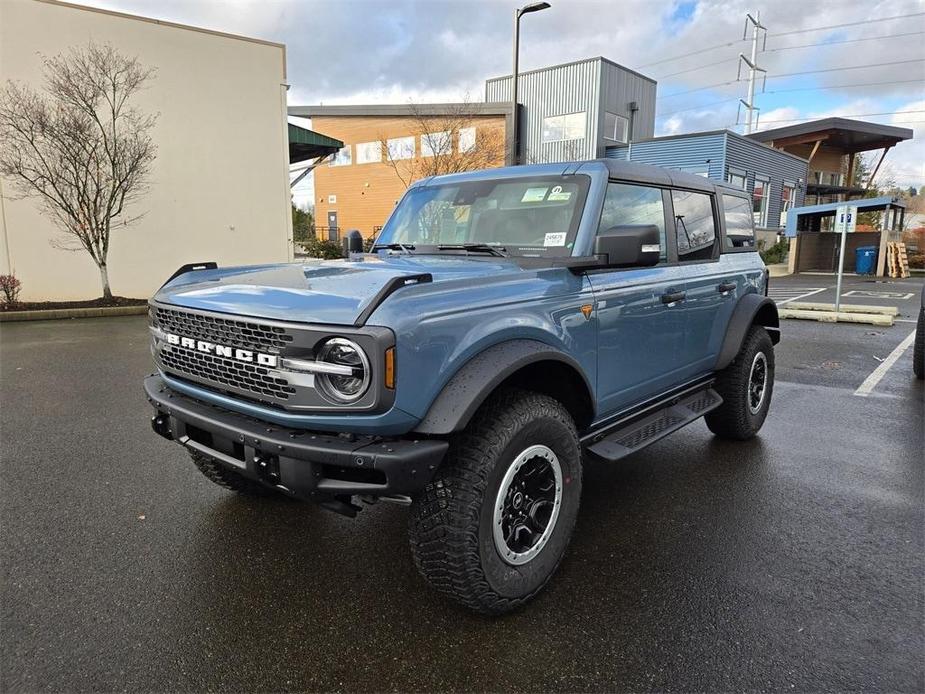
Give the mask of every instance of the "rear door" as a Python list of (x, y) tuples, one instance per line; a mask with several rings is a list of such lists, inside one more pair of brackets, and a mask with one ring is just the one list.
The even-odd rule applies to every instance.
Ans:
[(677, 241), (678, 267), (685, 297), (683, 308), (686, 317), (685, 360), (689, 366), (683, 375), (688, 379), (712, 370), (718, 355), (733, 308), (741, 289), (739, 280), (725, 263), (720, 262), (720, 246), (721, 238), (720, 211), (714, 194), (701, 191), (674, 189), (671, 194), (673, 225)]
[(587, 274), (595, 296), (595, 313), (598, 325), (598, 392), (601, 414), (605, 415), (657, 394), (678, 382), (679, 372), (690, 369), (684, 358), (685, 320), (681, 301), (671, 301), (672, 295), (682, 291), (676, 267), (670, 265), (673, 258), (672, 240), (667, 234), (670, 218), (670, 199), (668, 190), (656, 187), (618, 182), (609, 182), (598, 232), (620, 225), (656, 225), (661, 233), (661, 262), (653, 267), (592, 271)]

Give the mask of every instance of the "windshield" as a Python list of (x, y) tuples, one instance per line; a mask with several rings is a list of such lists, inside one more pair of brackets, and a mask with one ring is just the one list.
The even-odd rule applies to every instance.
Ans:
[(393, 214), (376, 243), (378, 247), (399, 244), (416, 252), (479, 252), (478, 246), (488, 246), (510, 255), (559, 257), (570, 256), (590, 180), (585, 175), (545, 176), (487, 180), (421, 186), (410, 190)]

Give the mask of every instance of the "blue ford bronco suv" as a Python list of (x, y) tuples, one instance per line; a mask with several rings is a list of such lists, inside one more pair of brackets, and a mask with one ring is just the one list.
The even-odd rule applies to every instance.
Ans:
[(754, 246), (751, 201), (744, 192), (680, 172), (610, 160), (493, 169), (424, 179), (410, 187), (367, 254), (352, 254), (348, 260), (226, 268), (209, 263), (182, 267), (150, 301), (150, 328), (157, 371), (144, 382), (156, 433), (186, 446), (196, 467), (213, 482), (246, 495), (283, 493), (352, 516), (364, 503), (380, 500), (410, 505), (410, 545), (416, 566), (434, 587), (474, 610), (497, 615), (533, 599), (552, 576), (566, 551), (579, 509), (583, 459), (618, 461), (702, 416), (715, 436), (742, 441), (756, 434), (765, 420), (771, 400), (779, 325), (775, 304), (767, 298), (768, 274)]

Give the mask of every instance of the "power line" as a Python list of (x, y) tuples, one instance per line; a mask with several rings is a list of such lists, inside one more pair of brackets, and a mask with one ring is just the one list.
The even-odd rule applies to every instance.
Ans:
[(767, 37), (777, 37), (819, 31), (856, 26), (914, 17), (925, 16), (925, 12), (919, 12), (876, 19), (870, 19), (854, 22), (818, 27), (774, 33), (769, 33)]
[(763, 51), (769, 53), (804, 48), (837, 45), (842, 44), (903, 37), (925, 34), (925, 30), (924, 31), (910, 32), (871, 37), (814, 43), (766, 49)]
[[(901, 80), (843, 85), (820, 86), (774, 90), (769, 90), (762, 93), (768, 95), (795, 92), (828, 90), (837, 89), (848, 89), (870, 87), (876, 87), (901, 84), (916, 83), (921, 84), (923, 80), (917, 79)], [(656, 117), (670, 116), (679, 113), (693, 110), (710, 108), (714, 106), (734, 102), (738, 99), (733, 97), (728, 99), (688, 107), (668, 112), (657, 113)]]
[(853, 66), (847, 66), (834, 68), (814, 70), (792, 73), (788, 73), (776, 75), (769, 75), (767, 79), (790, 77), (822, 73), (843, 71), (844, 70), (851, 70), (872, 68), (921, 62), (925, 61), (925, 58), (914, 59), (901, 61), (896, 61), (865, 65)]
[(738, 101), (736, 97), (731, 98), (706, 104), (693, 106), (669, 112), (657, 113), (655, 117), (660, 117), (672, 115), (683, 112), (699, 109), (706, 109), (718, 105)]
[(705, 86), (703, 87), (693, 89), (666, 95), (660, 98), (669, 98), (715, 88), (732, 85), (746, 80), (740, 79), (735, 79), (729, 81)]
[[(850, 118), (876, 116), (910, 114), (921, 113), (925, 113), (925, 110), (911, 110), (909, 111), (879, 112), (877, 113), (852, 114), (836, 115), (830, 116), (840, 118)], [(769, 123), (777, 123), (818, 120), (820, 117), (816, 117), (767, 120), (761, 121), (762, 124)]]
[(658, 76), (657, 79), (664, 79), (675, 76), (695, 71), (709, 67), (711, 67), (736, 60), (738, 58), (730, 57), (714, 62), (706, 64), (664, 75)]
[[(920, 12), (883, 18), (833, 25), (768, 34), (768, 38), (783, 36), (855, 26), (921, 16), (925, 15), (925, 12)], [(731, 47), (742, 43), (747, 39), (740, 39), (729, 42), (714, 45), (686, 53), (673, 56), (637, 66), (637, 70), (662, 64), (723, 48)]]
[(711, 51), (736, 45), (742, 43), (745, 39), (741, 39), (730, 42), (716, 45), (690, 52), (663, 59), (646, 64), (638, 66), (635, 69), (639, 70), (644, 68), (669, 62)]
[(880, 82), (876, 82), (846, 85), (821, 86), (798, 88), (794, 88), (766, 91), (765, 94), (777, 94), (793, 92), (810, 91), (837, 89), (844, 89), (866, 87), (891, 85), (895, 84), (922, 83), (922, 79), (910, 79), (903, 80)]

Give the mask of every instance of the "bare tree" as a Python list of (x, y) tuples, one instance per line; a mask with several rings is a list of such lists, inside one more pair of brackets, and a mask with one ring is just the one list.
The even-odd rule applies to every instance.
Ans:
[(408, 136), (420, 142), (420, 151), (413, 146), (406, 151), (397, 146), (391, 148), (387, 139), (380, 138), (385, 161), (394, 171), (405, 187), (420, 178), (500, 166), (504, 164), (506, 149), (504, 126), (479, 116), (479, 104), (472, 104), (467, 99), (457, 104), (448, 104), (435, 115), (412, 103)]
[(149, 134), (158, 116), (144, 114), (128, 103), (154, 75), (154, 69), (144, 67), (136, 58), (123, 55), (108, 44), (91, 44), (44, 60), (44, 92), (11, 80), (0, 90), (0, 175), (8, 177), (21, 197), (37, 198), (43, 211), (55, 222), (61, 235), (51, 240), (52, 246), (64, 250), (88, 252), (99, 269), (104, 299), (112, 300), (107, 263), (111, 230), (132, 224), (144, 214), (127, 208), (147, 191), (151, 166), (156, 157), (156, 147)]

